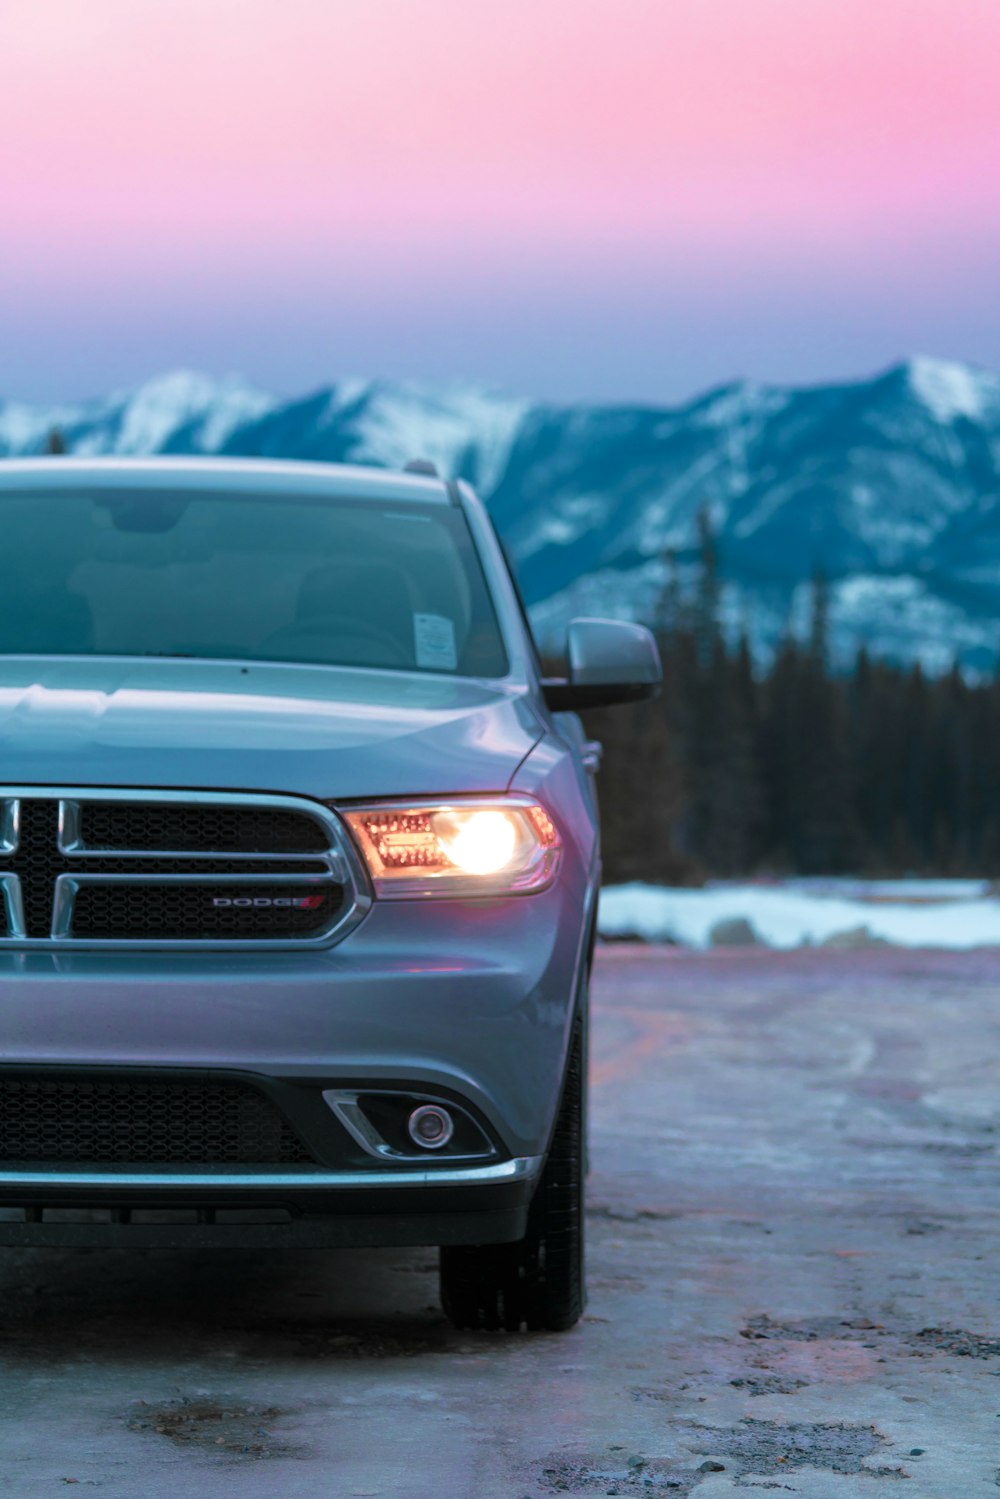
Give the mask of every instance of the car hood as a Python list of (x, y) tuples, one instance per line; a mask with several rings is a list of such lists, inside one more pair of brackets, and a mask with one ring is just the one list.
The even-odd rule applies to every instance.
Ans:
[(389, 672), (303, 666), (109, 658), (8, 658), (0, 664), (0, 781), (7, 784), (172, 787), (292, 792), (329, 800), (502, 791), (543, 731), (525, 690), (473, 681)]

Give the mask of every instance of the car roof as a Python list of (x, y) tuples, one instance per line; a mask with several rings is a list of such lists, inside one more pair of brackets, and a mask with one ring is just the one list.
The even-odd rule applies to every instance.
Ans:
[(52, 457), (1, 459), (0, 464), (0, 491), (16, 489), (58, 490), (123, 488), (132, 491), (186, 488), (223, 493), (280, 493), (289, 495), (344, 497), (394, 502), (452, 503), (448, 487), (442, 479), (421, 474), (403, 473), (369, 466), (266, 459), (188, 457), (122, 458), (79, 458), (61, 455)]

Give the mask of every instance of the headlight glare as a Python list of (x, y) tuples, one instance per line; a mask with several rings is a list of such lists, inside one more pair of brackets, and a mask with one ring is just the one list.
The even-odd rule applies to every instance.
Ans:
[(519, 840), (519, 830), (515, 821), (504, 812), (491, 809), (480, 809), (471, 813), (459, 814), (436, 814), (431, 821), (440, 847), (450, 861), (467, 874), (484, 876), (497, 874), (510, 864)]
[(501, 801), (456, 802), (447, 805), (385, 804), (342, 811), (368, 866), (377, 894), (390, 897), (479, 895), (498, 893), (526, 893), (546, 887), (555, 875), (562, 847), (557, 830), (547, 812), (538, 803), (512, 798)]

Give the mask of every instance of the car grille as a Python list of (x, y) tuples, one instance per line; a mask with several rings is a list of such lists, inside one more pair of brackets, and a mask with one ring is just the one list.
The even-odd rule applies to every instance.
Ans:
[(278, 798), (245, 799), (220, 793), (217, 799), (185, 799), (183, 793), (150, 793), (148, 802), (136, 794), (41, 793), (0, 791), (0, 888), (3, 892), (0, 939), (9, 942), (212, 942), (230, 944), (327, 940), (356, 906), (356, 890), (332, 815), (309, 804), (276, 805)]
[(255, 1088), (243, 1084), (114, 1080), (16, 1079), (0, 1079), (0, 1161), (9, 1168), (26, 1165), (85, 1164), (91, 1168), (140, 1164), (160, 1166), (238, 1164), (315, 1164), (313, 1156), (272, 1102)]
[(118, 801), (84, 803), (80, 815), (80, 837), (83, 844), (92, 849), (187, 852), (278, 853), (324, 852), (329, 844), (323, 827), (307, 814), (281, 808), (234, 805), (192, 805), (172, 802), (144, 803)]
[[(260, 937), (311, 935), (328, 928), (342, 901), (341, 889), (315, 896), (308, 885), (253, 886), (253, 893), (245, 896), (219, 895), (220, 884), (157, 884), (153, 882), (146, 884), (93, 884), (82, 887), (75, 898), (72, 933), (79, 939), (113, 939), (125, 933), (134, 938), (169, 939), (179, 933), (193, 938)], [(264, 905), (264, 901), (319, 900), (319, 906)], [(215, 905), (216, 900), (227, 900), (227, 905)]]

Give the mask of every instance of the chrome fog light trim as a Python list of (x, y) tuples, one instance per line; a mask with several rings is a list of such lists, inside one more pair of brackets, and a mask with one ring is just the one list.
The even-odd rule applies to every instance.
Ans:
[[(496, 1143), (470, 1110), (455, 1102), (408, 1089), (323, 1089), (324, 1100), (356, 1143), (366, 1154), (383, 1160), (417, 1162), (427, 1157), (428, 1151), (447, 1151), (440, 1164), (494, 1160), (499, 1153)], [(413, 1133), (410, 1126), (416, 1119), (438, 1116), (448, 1123), (437, 1140), (431, 1140)], [(394, 1118), (370, 1118), (371, 1105), (383, 1101), (393, 1112)]]

